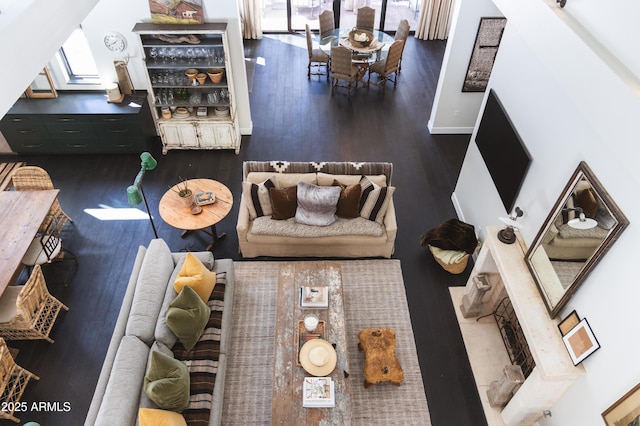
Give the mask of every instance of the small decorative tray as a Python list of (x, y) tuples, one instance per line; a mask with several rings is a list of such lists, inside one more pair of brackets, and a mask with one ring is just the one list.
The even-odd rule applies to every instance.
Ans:
[(315, 331), (311, 333), (306, 331), (303, 320), (299, 320), (297, 327), (296, 340), (297, 344), (296, 353), (296, 365), (301, 366), (299, 358), (300, 349), (306, 342), (310, 340), (319, 338), (324, 339), (326, 338), (326, 329), (324, 320), (319, 320), (318, 326), (317, 326)]
[(216, 199), (214, 193), (212, 192), (201, 192), (196, 194), (195, 203), (200, 206), (214, 203)]

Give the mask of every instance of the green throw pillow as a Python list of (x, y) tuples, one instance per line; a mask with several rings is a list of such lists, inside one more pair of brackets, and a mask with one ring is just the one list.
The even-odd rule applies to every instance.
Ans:
[(170, 330), (176, 335), (187, 351), (193, 349), (203, 332), (209, 320), (211, 312), (210, 308), (202, 300), (195, 290), (188, 286), (184, 286), (176, 298), (172, 301), (167, 310), (166, 315), (166, 323)]
[(190, 397), (190, 380), (188, 368), (184, 363), (171, 357), (156, 351), (152, 351), (150, 360), (144, 380), (144, 390), (148, 397), (162, 409), (178, 412), (182, 412), (188, 406)]

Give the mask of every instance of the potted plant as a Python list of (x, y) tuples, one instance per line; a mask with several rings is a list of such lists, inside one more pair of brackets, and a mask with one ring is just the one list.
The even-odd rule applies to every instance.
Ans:
[(173, 187), (169, 188), (177, 193), (180, 198), (185, 206), (189, 207), (193, 204), (194, 200), (194, 195), (192, 191), (188, 186), (188, 181), (180, 177), (181, 181)]

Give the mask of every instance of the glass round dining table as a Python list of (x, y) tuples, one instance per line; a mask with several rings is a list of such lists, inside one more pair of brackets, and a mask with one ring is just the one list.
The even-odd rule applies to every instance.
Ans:
[(365, 63), (371, 64), (385, 58), (389, 48), (394, 41), (394, 37), (378, 30), (372, 30), (373, 40), (370, 46), (366, 48), (359, 48), (352, 45), (349, 41), (349, 33), (355, 28), (338, 28), (322, 34), (320, 38), (319, 45), (320, 49), (331, 56), (331, 47), (341, 45), (352, 51), (354, 62)]

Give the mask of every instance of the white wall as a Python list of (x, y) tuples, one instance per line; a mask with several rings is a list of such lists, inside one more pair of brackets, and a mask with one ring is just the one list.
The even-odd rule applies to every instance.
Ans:
[[(0, 67), (0, 116), (5, 114), (43, 66), (47, 65), (61, 45), (78, 25), (82, 25), (98, 67), (102, 82), (117, 81), (113, 60), (130, 58), (128, 69), (135, 88), (141, 90), (146, 90), (144, 65), (137, 35), (131, 32), (136, 22), (150, 22), (150, 14), (147, 1), (133, 2), (125, 0), (95, 0), (78, 4), (71, 0), (53, 2), (46, 0), (32, 0), (19, 4), (15, 3), (0, 15), (0, 58), (16, 58), (10, 62), (15, 66)], [(244, 56), (244, 49), (236, 0), (203, 0), (205, 22), (227, 22), (238, 114), (242, 134), (251, 134), (252, 128)], [(117, 31), (127, 38), (127, 49), (121, 53), (110, 52), (103, 44), (103, 36), (108, 31)], [(56, 79), (56, 86), (62, 90), (102, 90), (102, 85), (81, 87), (65, 85), (63, 81)], [(20, 40), (15, 43), (7, 43), (6, 40)]]
[[(640, 292), (635, 275), (636, 242), (639, 238), (640, 204), (636, 189), (640, 183), (640, 170), (637, 166), (640, 108), (634, 61), (626, 58), (637, 55), (637, 37), (624, 40), (611, 38), (598, 40), (582, 31), (590, 25), (588, 20), (577, 25), (576, 16), (596, 17), (596, 10), (577, 10), (594, 6), (594, 2), (569, 0), (565, 10), (557, 8), (552, 0), (493, 0), (508, 21), (489, 84), (497, 93), (533, 159), (532, 163), (516, 204), (524, 210), (522, 233), (527, 243), (531, 242), (562, 189), (580, 161), (585, 160), (632, 223), (587, 279), (559, 317), (575, 309), (581, 317), (587, 318), (602, 347), (583, 363), (586, 373), (551, 410), (552, 417), (541, 420), (542, 425), (602, 425), (601, 413), (640, 381), (640, 364), (636, 361), (640, 348), (640, 340), (632, 337), (637, 335), (637, 302)], [(497, 217), (506, 214), (473, 139), (474, 134), (455, 189), (454, 200), (462, 217), (478, 229), (499, 224)], [(615, 8), (599, 16), (597, 29), (638, 35), (637, 22), (632, 22), (636, 6), (631, 0), (616, 3)], [(458, 96), (452, 92), (442, 92), (441, 97)], [(615, 56), (610, 46), (605, 43), (615, 43)], [(461, 70), (446, 70), (459, 75)], [(636, 25), (628, 30), (625, 25)]]
[(483, 98), (483, 92), (462, 92), (462, 87), (475, 41), (479, 23), (479, 17), (501, 17), (502, 15), (491, 0), (456, 0), (452, 17), (452, 25), (443, 60), (442, 70), (448, 70), (445, 72), (441, 72), (428, 124), (429, 131), (433, 134), (444, 133), (444, 134), (471, 133)]
[(20, 96), (68, 37), (95, 5), (99, 0), (90, 0), (79, 2), (68, 0), (51, 1), (45, 0), (27, 0), (14, 2), (7, 10), (0, 14), (0, 56), (3, 60), (3, 65), (0, 70), (0, 116), (4, 115)]

